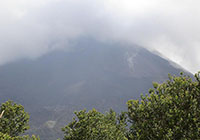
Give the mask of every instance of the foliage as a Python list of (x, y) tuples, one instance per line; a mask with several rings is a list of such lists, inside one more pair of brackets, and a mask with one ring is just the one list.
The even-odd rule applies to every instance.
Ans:
[(25, 136), (20, 136), (12, 137), (7, 134), (4, 134), (0, 132), (0, 140), (40, 140), (40, 138), (35, 136), (36, 135), (32, 135), (31, 137), (27, 135)]
[(73, 121), (66, 126), (63, 130), (65, 133), (65, 135), (64, 140), (126, 140), (125, 133), (126, 132), (125, 125), (126, 127), (125, 121), (126, 119), (124, 114), (120, 115), (122, 116), (117, 116), (115, 112), (112, 110), (110, 110), (110, 112), (105, 114), (105, 115), (93, 109), (92, 111), (86, 112), (86, 110), (82, 110), (78, 112), (75, 112), (77, 119), (73, 117)]
[(191, 140), (200, 139), (200, 75), (199, 73), (195, 75), (195, 81), (181, 73), (179, 77), (169, 75), (169, 80), (161, 84), (153, 83), (154, 89), (149, 89), (149, 96), (141, 96), (141, 100), (131, 100), (127, 102), (128, 106), (128, 115), (130, 124), (130, 130), (129, 139), (136, 140), (134, 139), (141, 140), (150, 140), (154, 139), (161, 140), (161, 139), (166, 140), (172, 140), (172, 139), (176, 140), (191, 139)]
[(29, 119), (29, 114), (24, 111), (24, 107), (21, 105), (17, 104), (12, 101), (9, 100), (1, 105), (0, 110), (2, 112), (0, 120), (0, 140), (40, 140), (40, 138), (33, 135), (31, 137), (27, 135), (22, 136), (18, 136), (26, 131), (29, 127), (28, 123)]
[(0, 139), (3, 140), (24, 140), (20, 137), (12, 137), (7, 134), (0, 133)]
[(15, 140), (7, 134), (4, 134), (0, 132), (0, 139), (3, 140)]
[(12, 137), (18, 136), (19, 135), (25, 132), (29, 127), (28, 123), (29, 121), (29, 114), (24, 111), (24, 107), (21, 105), (17, 104), (12, 101), (9, 100), (1, 105), (0, 110), (1, 112), (4, 111), (4, 113), (1, 119), (0, 120), (0, 132), (5, 133)]
[(27, 135), (26, 136), (22, 136), (22, 140), (40, 140), (39, 136), (32, 135), (31, 137)]

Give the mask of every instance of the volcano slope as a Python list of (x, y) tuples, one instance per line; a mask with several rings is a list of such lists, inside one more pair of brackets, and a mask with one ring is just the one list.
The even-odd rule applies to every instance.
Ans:
[(54, 140), (62, 136), (61, 128), (65, 126), (72, 118), (73, 112), (84, 108), (88, 109), (95, 108), (100, 111), (105, 111), (111, 108), (117, 111), (126, 110), (126, 102), (130, 99), (135, 99), (139, 98), (141, 93), (147, 93), (148, 89), (152, 86), (152, 81), (162, 82), (162, 81), (167, 79), (169, 73), (177, 75), (184, 70), (179, 67), (175, 67), (171, 62), (145, 49), (136, 45), (129, 45), (121, 43), (117, 44), (113, 43), (103, 43), (93, 40), (86, 39), (75, 43), (71, 47), (66, 50), (62, 50), (53, 51), (38, 58), (33, 60), (25, 59), (7, 64), (0, 67), (0, 101), (3, 102), (10, 99), (25, 106), (26, 111), (30, 113), (31, 118), (30, 119), (31, 129), (29, 133), (39, 134), (42, 140)]

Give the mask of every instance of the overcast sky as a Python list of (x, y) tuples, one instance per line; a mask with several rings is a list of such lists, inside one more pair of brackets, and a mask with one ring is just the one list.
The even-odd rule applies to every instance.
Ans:
[(177, 63), (186, 69), (194, 73), (200, 70), (200, 7), (200, 0), (0, 0), (0, 65), (17, 59), (26, 57), (31, 58), (35, 58), (52, 50), (60, 48), (67, 47), (70, 41), (81, 37), (88, 36), (95, 38), (102, 41), (125, 41), (143, 46), (149, 49), (158, 51), (161, 54)]

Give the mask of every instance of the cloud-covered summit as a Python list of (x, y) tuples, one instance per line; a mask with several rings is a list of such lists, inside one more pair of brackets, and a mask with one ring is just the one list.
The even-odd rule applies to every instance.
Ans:
[(8, 0), (0, 2), (0, 64), (26, 57), (30, 58), (34, 58), (55, 49), (64, 48), (70, 46), (70, 42), (82, 37), (92, 37), (101, 41), (124, 41), (147, 47), (149, 49), (158, 51), (158, 52), (181, 65), (192, 72), (197, 72), (200, 68), (200, 56), (198, 55), (200, 42), (200, 11), (199, 7), (200, 1), (196, 0), (191, 1), (187, 0), (104, 0), (33, 0), (25, 1), (27, 0)]

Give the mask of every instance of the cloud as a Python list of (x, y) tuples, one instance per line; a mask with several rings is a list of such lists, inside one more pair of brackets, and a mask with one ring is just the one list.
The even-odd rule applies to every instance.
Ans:
[(143, 46), (151, 50), (155, 50), (184, 67), (192, 72), (197, 72), (200, 68), (200, 57), (198, 53), (200, 50), (200, 36), (199, 38), (200, 30), (200, 11), (199, 7), (200, 1), (196, 0), (191, 1), (187, 0), (104, 0), (34, 0), (8, 0), (0, 2), (0, 53), (0, 64), (2, 64), (18, 59), (26, 57), (31, 58), (35, 58), (55, 49), (62, 48), (69, 46), (71, 41), (84, 36), (88, 36), (93, 37), (102, 41), (126, 41)]

